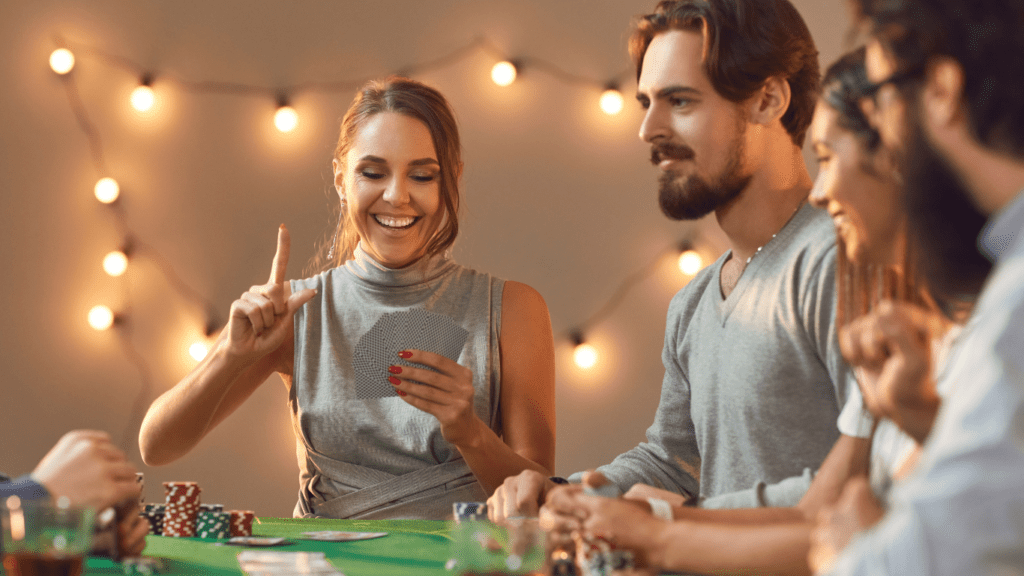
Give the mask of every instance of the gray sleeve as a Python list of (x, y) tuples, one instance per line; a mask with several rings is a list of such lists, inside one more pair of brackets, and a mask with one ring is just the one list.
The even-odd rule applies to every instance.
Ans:
[[(691, 418), (689, 383), (677, 359), (675, 341), (681, 319), (670, 307), (669, 317), (662, 357), (665, 371), (660, 399), (654, 422), (646, 432), (647, 441), (615, 458), (611, 463), (597, 469), (624, 492), (637, 483), (643, 483), (662, 489), (690, 496), (699, 493), (700, 460), (693, 423)], [(577, 473), (568, 478), (572, 482), (581, 482), (581, 474)]]
[(759, 482), (749, 489), (702, 499), (697, 503), (701, 508), (716, 509), (730, 509), (764, 507), (791, 507), (797, 504), (809, 488), (815, 473), (806, 467), (802, 475), (788, 478), (774, 484)]

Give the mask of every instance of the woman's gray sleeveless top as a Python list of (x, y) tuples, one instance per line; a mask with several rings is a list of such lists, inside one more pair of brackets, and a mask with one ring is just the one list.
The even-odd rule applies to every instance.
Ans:
[(404, 269), (387, 269), (375, 261), (359, 245), (352, 261), (311, 278), (291, 282), (292, 291), (317, 288), (318, 294), (296, 312), (294, 319), (295, 349), (293, 379), (289, 400), (300, 471), (299, 494), (295, 517), (449, 519), (454, 501), (481, 501), (488, 497), (455, 447), (443, 439), (437, 419), (401, 400), (387, 379), (389, 365), (411, 365), (397, 356), (398, 350), (423, 349), (444, 355), (473, 370), (476, 415), (500, 435), (500, 366), (499, 343), (503, 280), (460, 266), (447, 257), (425, 258)]

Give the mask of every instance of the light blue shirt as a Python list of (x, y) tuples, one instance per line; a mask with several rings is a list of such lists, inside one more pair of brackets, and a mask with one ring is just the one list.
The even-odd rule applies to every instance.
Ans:
[(979, 247), (995, 264), (966, 329), (967, 336), (949, 358), (950, 395), (943, 404), (914, 474), (894, 490), (891, 510), (877, 527), (854, 539), (829, 574), (833, 576), (984, 576), (1024, 575), (1024, 233), (1024, 191), (990, 219), (979, 239)]

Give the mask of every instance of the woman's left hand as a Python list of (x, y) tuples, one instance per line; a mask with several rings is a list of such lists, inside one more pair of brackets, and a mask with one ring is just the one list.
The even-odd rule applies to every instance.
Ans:
[(473, 374), (471, 370), (439, 354), (420, 350), (407, 350), (397, 353), (400, 357), (410, 362), (433, 368), (436, 372), (425, 368), (390, 365), (388, 379), (403, 400), (415, 407), (436, 417), (440, 423), (442, 436), (449, 442), (457, 446), (468, 445), (479, 437), (478, 430), (484, 424), (476, 415), (474, 409), (474, 397)]

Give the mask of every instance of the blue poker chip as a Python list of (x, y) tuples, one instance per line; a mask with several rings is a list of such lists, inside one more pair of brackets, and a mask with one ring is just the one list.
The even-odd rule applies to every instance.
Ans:
[(456, 524), (463, 521), (482, 520), (487, 520), (487, 507), (485, 502), (458, 502), (453, 504), (453, 514)]

